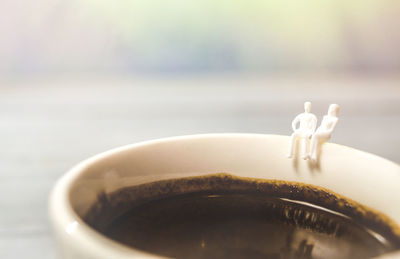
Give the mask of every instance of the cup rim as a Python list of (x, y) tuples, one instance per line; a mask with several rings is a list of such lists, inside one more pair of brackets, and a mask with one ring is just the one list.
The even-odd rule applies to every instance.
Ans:
[[(64, 232), (70, 237), (68, 242), (85, 243), (85, 247), (91, 247), (96, 249), (98, 254), (102, 254), (110, 256), (109, 258), (132, 258), (132, 256), (137, 256), (141, 258), (166, 258), (161, 256), (145, 252), (125, 245), (106, 237), (92, 228), (83, 221), (73, 208), (69, 199), (69, 194), (74, 182), (85, 169), (94, 164), (113, 155), (117, 155), (125, 151), (155, 144), (173, 142), (180, 140), (192, 140), (206, 138), (289, 138), (289, 136), (272, 134), (242, 133), (209, 133), (207, 134), (199, 134), (169, 137), (150, 140), (126, 145), (111, 149), (88, 158), (80, 162), (65, 173), (55, 184), (50, 194), (49, 203), (49, 217), (55, 232)], [(350, 147), (333, 143), (326, 143), (323, 145), (336, 146), (355, 152), (360, 152), (386, 163), (392, 164), (400, 168), (400, 165), (394, 162), (376, 155)], [(56, 238), (59, 238), (56, 234)]]

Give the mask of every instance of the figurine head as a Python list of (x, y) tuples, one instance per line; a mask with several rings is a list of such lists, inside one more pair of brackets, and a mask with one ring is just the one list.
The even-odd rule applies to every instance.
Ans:
[(305, 102), (304, 105), (304, 109), (306, 113), (312, 112), (311, 111), (312, 106), (311, 102)]
[(331, 104), (329, 107), (328, 111), (328, 115), (336, 117), (338, 116), (339, 109), (339, 105), (335, 104)]

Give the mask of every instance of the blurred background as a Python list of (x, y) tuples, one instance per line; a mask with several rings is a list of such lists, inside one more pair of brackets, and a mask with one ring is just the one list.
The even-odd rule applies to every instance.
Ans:
[(168, 1), (150, 0), (146, 1), (66, 0), (5, 1), (1, 5), (1, 18), (0, 73), (5, 76), (19, 76), (74, 74), (125, 74), (132, 75), (165, 74), (172, 75), (231, 72), (271, 73), (336, 72), (368, 73), (395, 72), (400, 68), (400, 3), (395, 0), (333, 0), (321, 1), (310, 0), (296, 1), (290, 0), (276, 1), (240, 1), (216, 0), (194, 1), (172, 0)]
[(54, 182), (74, 164), (92, 155), (114, 147), (148, 139), (178, 135), (217, 132), (241, 132), (291, 134), (290, 124), (295, 115), (303, 111), (303, 102), (309, 99), (313, 104), (313, 111), (320, 120), (331, 102), (341, 105), (340, 120), (331, 141), (370, 152), (400, 163), (400, 4), (397, 0), (306, 0), (236, 1), (214, 0), (194, 1), (48, 0), (23, 1), (1, 0), (0, 5), (0, 190), (0, 258), (55, 258), (55, 250), (47, 220), (47, 196)]

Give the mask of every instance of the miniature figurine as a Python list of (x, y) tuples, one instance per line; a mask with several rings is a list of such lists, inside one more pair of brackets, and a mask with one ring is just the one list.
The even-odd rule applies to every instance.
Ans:
[(311, 141), (310, 152), (312, 161), (316, 161), (319, 150), (318, 150), (321, 143), (328, 141), (331, 137), (332, 132), (334, 129), (338, 121), (338, 117), (339, 107), (337, 104), (331, 104), (328, 110), (328, 114), (324, 116), (322, 121), (320, 125), (316, 131), (312, 136)]
[[(296, 116), (292, 122), (292, 128), (294, 132), (291, 136), (290, 144), (289, 148), (288, 157), (292, 159), (297, 140), (301, 140), (301, 153), (303, 159), (309, 159), (309, 154), (308, 147), (309, 141), (314, 132), (316, 128), (317, 123), (317, 119), (315, 115), (311, 113), (311, 106), (312, 108), (311, 102), (304, 102), (304, 108), (305, 112), (300, 114)], [(299, 127), (296, 129), (298, 123)]]

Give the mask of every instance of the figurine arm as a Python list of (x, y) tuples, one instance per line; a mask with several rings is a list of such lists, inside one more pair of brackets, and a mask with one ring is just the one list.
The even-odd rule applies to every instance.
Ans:
[(338, 119), (335, 119), (331, 127), (330, 131), (332, 132), (336, 126), (336, 125), (338, 121)]
[(312, 119), (312, 132), (315, 132), (317, 125), (317, 120), (316, 116), (313, 116)]
[(324, 132), (327, 134), (330, 134), (328, 135), (332, 134), (333, 131), (338, 121), (338, 119), (335, 119)]
[(296, 116), (292, 122), (292, 127), (293, 131), (296, 131), (297, 130), (296, 125), (298, 124), (299, 120), (299, 116), (300, 115)]

